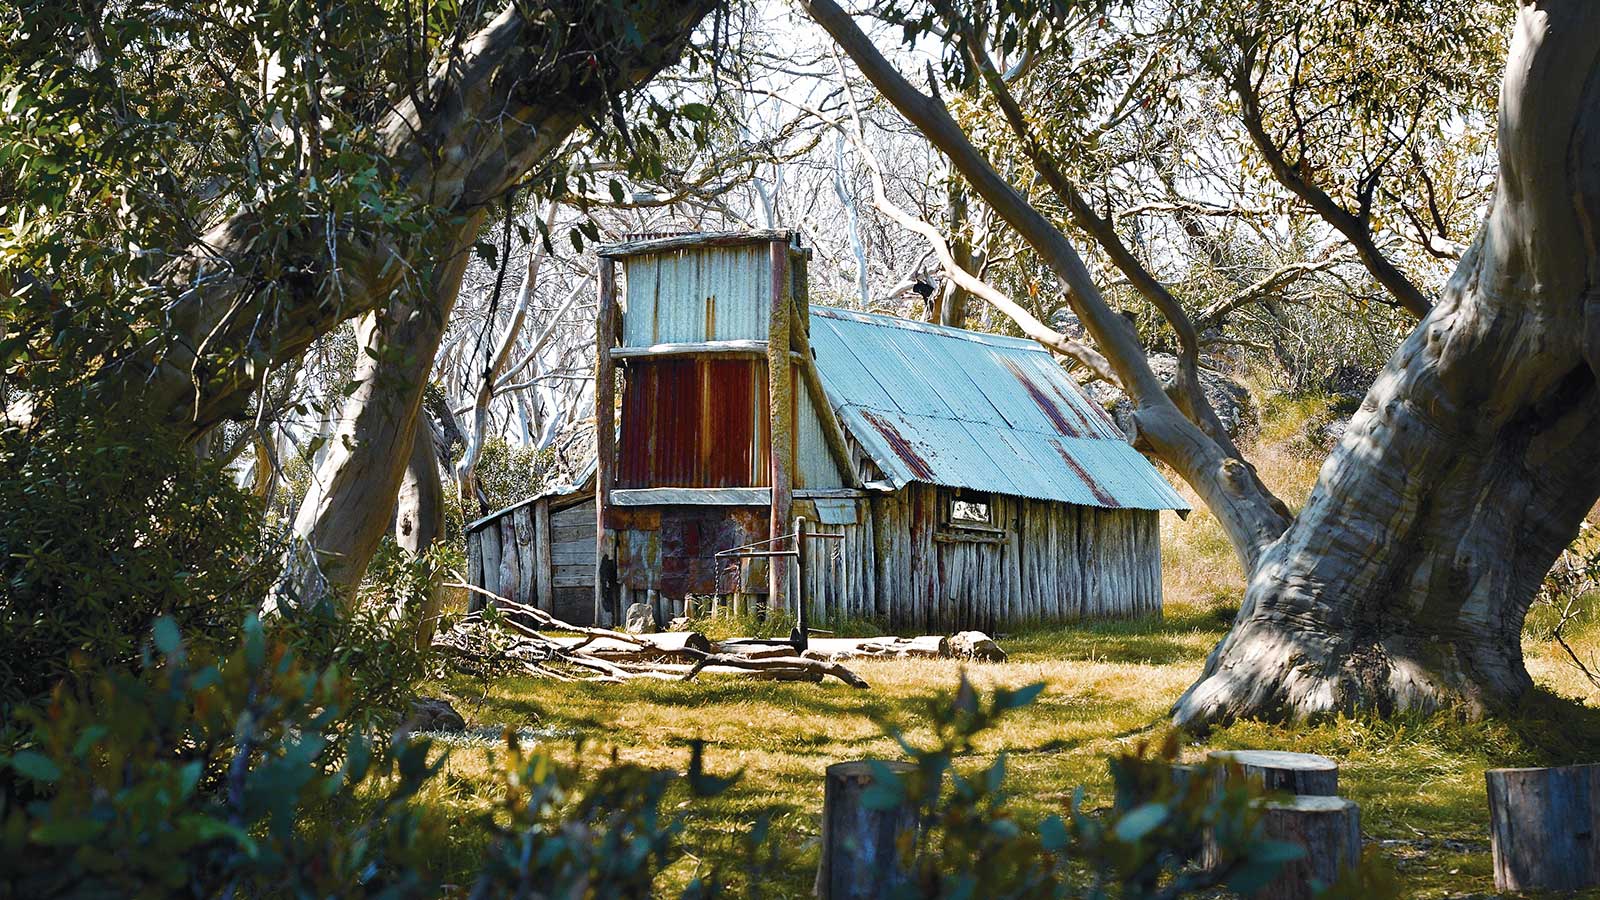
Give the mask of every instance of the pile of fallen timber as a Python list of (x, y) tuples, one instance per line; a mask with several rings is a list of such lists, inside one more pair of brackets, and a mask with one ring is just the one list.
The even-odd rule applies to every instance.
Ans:
[(957, 659), (998, 662), (1007, 657), (994, 641), (980, 632), (965, 632), (952, 636), (855, 638), (813, 637), (803, 643), (745, 638), (714, 642), (696, 631), (675, 631), (641, 634), (573, 624), (469, 584), (450, 584), (485, 596), (494, 602), (435, 635), (433, 643), (459, 671), (480, 677), (520, 674), (570, 681), (622, 682), (641, 678), (688, 681), (703, 675), (726, 675), (758, 680), (822, 682), (830, 676), (856, 688), (868, 688), (868, 683), (841, 663), (851, 659)]
[[(490, 613), (476, 612), (436, 635), (432, 646), (448, 655), (455, 667), (472, 674), (488, 669), (570, 681), (622, 682), (642, 678), (689, 681), (703, 674), (735, 675), (757, 680), (821, 682), (830, 676), (859, 689), (869, 687), (866, 681), (834, 660), (806, 654), (789, 645), (771, 642), (722, 648), (696, 632), (635, 634), (568, 623), (542, 611), (464, 584), (454, 584), (489, 596), (496, 602)], [(571, 635), (549, 635), (546, 631), (567, 632)], [(510, 632), (511, 640), (493, 632)]]

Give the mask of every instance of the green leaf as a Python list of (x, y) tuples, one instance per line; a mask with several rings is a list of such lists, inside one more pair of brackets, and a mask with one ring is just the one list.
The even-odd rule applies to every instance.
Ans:
[(1306, 855), (1305, 848), (1299, 845), (1282, 841), (1264, 841), (1256, 846), (1249, 856), (1252, 863), (1279, 865), (1300, 859)]
[(1169, 811), (1166, 804), (1151, 802), (1137, 807), (1130, 811), (1119, 820), (1114, 827), (1114, 833), (1117, 839), (1126, 843), (1136, 843), (1168, 819)]
[(1042, 680), (1015, 690), (1001, 689), (996, 690), (994, 702), (996, 711), (1015, 709), (1030, 705), (1045, 688), (1046, 684)]
[(708, 105), (700, 103), (693, 102), (681, 105), (679, 108), (679, 113), (686, 118), (698, 122), (708, 120), (711, 116), (712, 110)]
[(177, 654), (181, 642), (178, 628), (174, 620), (167, 616), (162, 616), (154, 623), (153, 632), (153, 640), (157, 650), (167, 657), (172, 657)]
[(88, 842), (100, 834), (106, 826), (103, 822), (87, 818), (79, 818), (48, 822), (37, 826), (30, 831), (31, 839), (41, 844), (58, 846), (80, 844)]
[(1039, 836), (1042, 847), (1048, 851), (1058, 851), (1066, 847), (1068, 839), (1068, 832), (1064, 822), (1060, 816), (1052, 814), (1039, 823)]
[(60, 779), (62, 772), (56, 763), (42, 754), (32, 751), (23, 750), (13, 755), (10, 761), (12, 768), (19, 774), (34, 781), (44, 783), (53, 783)]

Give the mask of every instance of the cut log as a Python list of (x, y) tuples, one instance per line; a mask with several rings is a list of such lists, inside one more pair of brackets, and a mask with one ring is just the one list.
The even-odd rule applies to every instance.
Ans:
[(877, 638), (861, 642), (856, 649), (856, 653), (863, 656), (877, 656), (897, 658), (949, 658), (952, 654), (950, 640), (943, 636), (920, 636), (909, 638)]
[[(822, 830), (822, 851), (814, 890), (821, 900), (873, 900), (911, 889), (910, 860), (902, 857), (902, 836), (914, 834), (917, 828), (916, 808), (909, 800), (887, 810), (871, 809), (862, 800), (873, 784), (873, 765), (866, 761), (836, 763), (826, 768)], [(901, 777), (916, 768), (907, 762), (883, 763)]]
[(1547, 768), (1492, 769), (1486, 772), (1490, 819), (1492, 855), (1496, 889), (1506, 891), (1572, 891), (1600, 886), (1600, 764)]
[(712, 642), (699, 632), (670, 632), (640, 636), (638, 642), (625, 642), (613, 638), (589, 636), (583, 637), (545, 636), (549, 641), (565, 649), (574, 650), (580, 649), (585, 653), (608, 659), (653, 659), (665, 656), (681, 656), (686, 649), (709, 653), (713, 650)]
[[(723, 654), (699, 654), (699, 659), (683, 677), (685, 681), (692, 680), (704, 668), (711, 666), (721, 666), (758, 671), (801, 671), (821, 676), (830, 675), (857, 689), (867, 689), (871, 686), (863, 679), (842, 665), (793, 655), (774, 658), (753, 658), (741, 655)], [(684, 650), (685, 654), (696, 655), (696, 651)]]
[(1005, 662), (1007, 654), (987, 635), (979, 631), (966, 631), (954, 635), (949, 642), (950, 652), (957, 658), (991, 662)]
[(1210, 760), (1224, 764), (1231, 770), (1241, 770), (1244, 778), (1269, 792), (1281, 791), (1299, 795), (1336, 796), (1338, 792), (1338, 763), (1326, 757), (1312, 754), (1276, 751), (1236, 750), (1232, 751), (1213, 751), (1207, 756)]
[(1286, 863), (1279, 876), (1255, 894), (1256, 900), (1310, 900), (1322, 887), (1333, 884), (1360, 864), (1361, 842), (1358, 805), (1352, 801), (1330, 796), (1296, 796), (1288, 800), (1265, 802), (1263, 812), (1264, 837), (1297, 845), (1307, 852), (1302, 858)]

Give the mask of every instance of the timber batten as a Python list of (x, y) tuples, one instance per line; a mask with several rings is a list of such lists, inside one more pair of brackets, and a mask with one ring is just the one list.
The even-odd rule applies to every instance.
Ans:
[[(647, 603), (661, 621), (693, 611), (696, 596), (746, 609), (753, 602), (790, 610), (805, 596), (811, 622), (870, 618), (893, 630), (991, 632), (1025, 623), (1161, 613), (1159, 510), (1188, 507), (1043, 349), (1029, 341), (808, 304), (804, 252), (789, 232), (660, 236), (602, 249), (596, 353), (597, 452), (593, 479), (576, 488), (530, 500), (469, 525), (468, 565), (475, 583), (572, 621), (614, 622), (631, 603)], [(802, 572), (783, 555), (732, 561), (717, 552), (762, 541), (780, 544), (798, 516), (819, 536)], [(574, 594), (586, 596), (584, 615), (574, 612)]]

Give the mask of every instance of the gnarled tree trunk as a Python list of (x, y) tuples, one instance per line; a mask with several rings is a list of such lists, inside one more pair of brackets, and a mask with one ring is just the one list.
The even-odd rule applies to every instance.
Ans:
[(711, 0), (626, 1), (620, 8), (563, 0), (506, 4), (500, 13), (438, 64), (417, 89), (402, 92), (378, 128), (395, 176), (419, 205), (431, 210), (439, 227), (423, 240), (399, 240), (394, 234), (329, 232), (321, 221), (265, 241), (259, 215), (246, 209), (217, 222), (194, 247), (182, 252), (168, 276), (177, 291), (158, 338), (107, 367), (96, 380), (112, 400), (134, 395), (156, 415), (197, 437), (240, 409), (266, 369), (293, 357), (343, 321), (380, 307), (427, 260), (471, 236), (468, 223), (544, 160), (584, 121), (603, 120), (617, 94), (642, 84), (678, 58), (694, 26), (713, 7)]
[(1174, 707), (1180, 724), (1207, 724), (1243, 716), (1296, 717), (1349, 708), (1426, 709), (1462, 701), (1479, 711), (1510, 704), (1532, 685), (1519, 647), (1522, 621), (1542, 579), (1600, 492), (1600, 296), (1596, 292), (1600, 261), (1600, 5), (1573, 0), (1523, 5), (1502, 91), (1499, 142), (1501, 170), (1492, 213), (1436, 305), (1379, 376), (1297, 520), (1259, 559), (1233, 630), (1210, 656), (1203, 676)]

